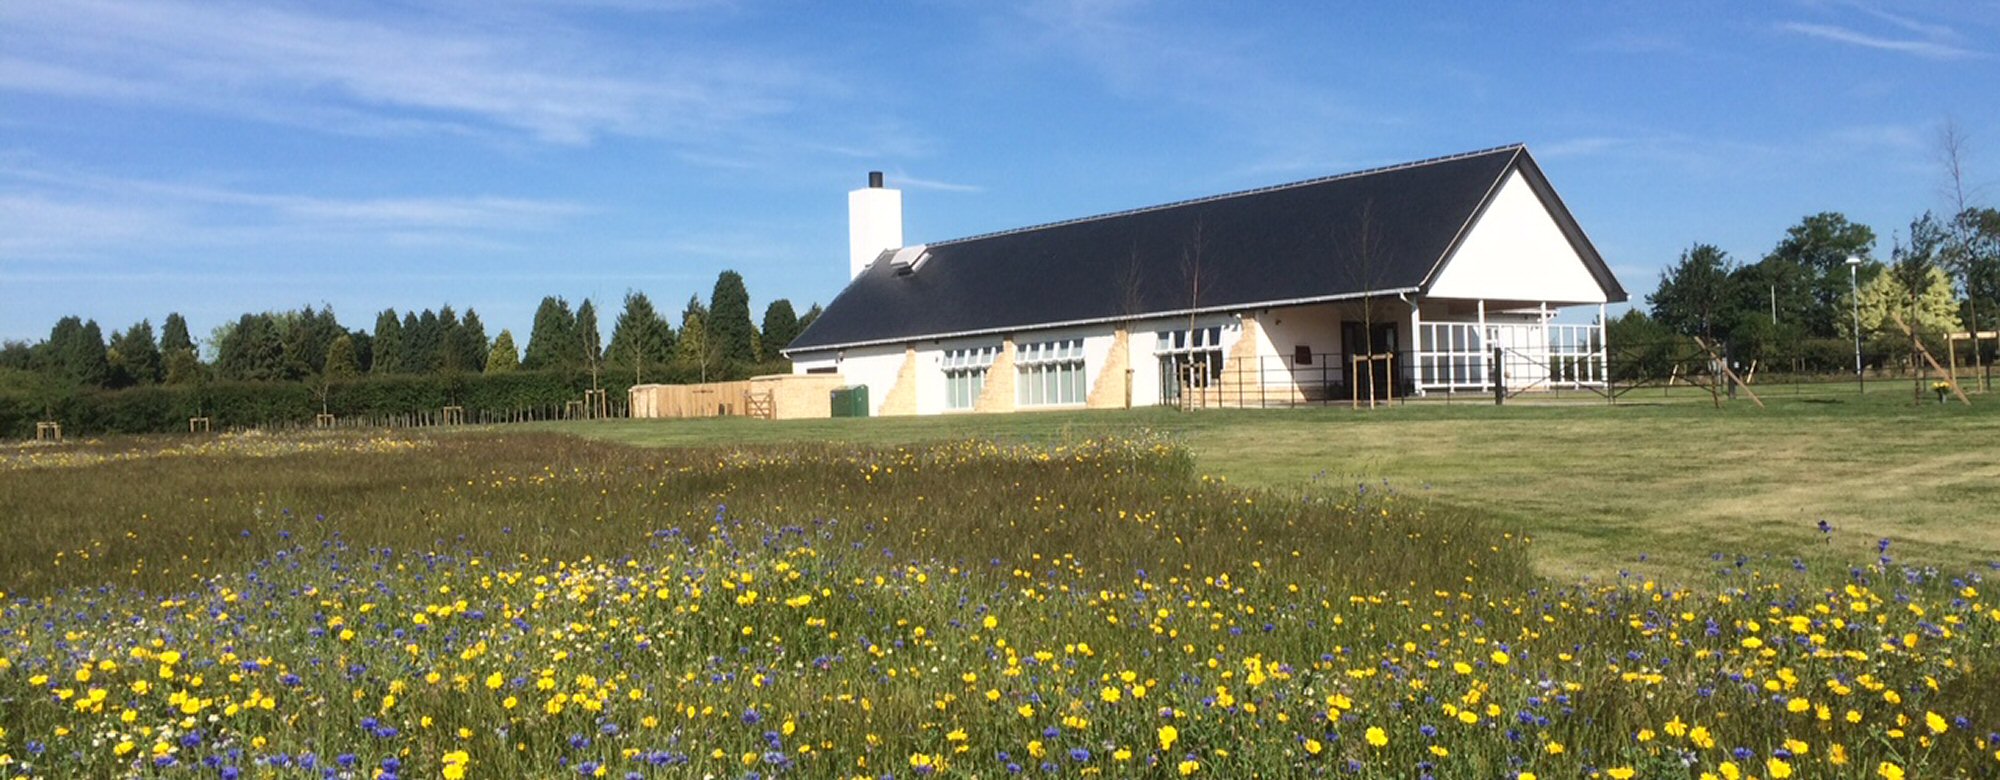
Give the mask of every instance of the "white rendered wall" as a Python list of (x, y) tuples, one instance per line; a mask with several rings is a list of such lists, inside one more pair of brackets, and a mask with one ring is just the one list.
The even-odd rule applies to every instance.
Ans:
[(836, 356), (834, 352), (817, 352), (793, 357), (791, 362), (794, 374), (810, 374), (815, 369), (837, 369)]
[(885, 250), (903, 247), (902, 202), (900, 190), (871, 187), (850, 191), (849, 196), (850, 226), (850, 279), (857, 278), (867, 266)]
[(905, 346), (898, 344), (853, 348), (847, 349), (836, 365), (839, 372), (847, 385), (866, 385), (868, 389), (870, 416), (879, 416), (884, 402), (895, 383), (905, 357)]
[(1518, 171), (1511, 172), (1485, 213), (1475, 222), (1455, 253), (1448, 260), (1427, 295), (1444, 298), (1548, 302), (1552, 305), (1607, 302), (1606, 294), (1534, 191)]

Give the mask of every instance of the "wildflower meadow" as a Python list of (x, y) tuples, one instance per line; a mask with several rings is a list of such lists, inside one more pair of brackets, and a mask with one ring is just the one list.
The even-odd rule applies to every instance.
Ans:
[(1202, 474), (1182, 445), (1149, 433), (1037, 443), (964, 440), (901, 447), (823, 444), (643, 449), (540, 433), (360, 434), (141, 440), (0, 453), (0, 777), (212, 778), (831, 777), (1887, 778), (2000, 776), (2000, 607), (1982, 573), (1904, 564), (1886, 541), (1865, 561), (1820, 555), (1718, 561), (1704, 581), (1667, 583), (1638, 577), (1554, 582), (1532, 571), (1533, 540), (1380, 480), (1250, 491)]

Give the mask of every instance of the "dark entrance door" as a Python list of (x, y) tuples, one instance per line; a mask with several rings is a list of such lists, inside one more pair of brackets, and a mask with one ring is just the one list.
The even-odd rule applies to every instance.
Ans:
[(1349, 374), (1349, 383), (1359, 382), (1350, 386), (1350, 393), (1365, 397), (1372, 393), (1376, 399), (1385, 399), (1392, 396), (1392, 381), (1391, 360), (1376, 360), (1366, 363), (1360, 372), (1354, 372), (1354, 357), (1369, 355), (1395, 355), (1398, 351), (1396, 323), (1376, 323), (1366, 329), (1369, 338), (1363, 339), (1364, 325), (1358, 321), (1347, 321), (1342, 323), (1343, 370)]

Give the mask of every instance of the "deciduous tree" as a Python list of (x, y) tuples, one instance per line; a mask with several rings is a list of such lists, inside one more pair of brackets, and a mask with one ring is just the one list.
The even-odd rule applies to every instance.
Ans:
[(1653, 319), (1674, 332), (1708, 338), (1716, 336), (1730, 319), (1735, 299), (1731, 285), (1732, 264), (1726, 252), (1710, 244), (1697, 244), (1683, 252), (1678, 262), (1663, 273), (1658, 290), (1647, 297)]
[(1788, 229), (1787, 235), (1764, 259), (1798, 266), (1811, 291), (1811, 305), (1803, 314), (1807, 333), (1815, 337), (1837, 337), (1845, 334), (1846, 313), (1840, 307), (1849, 297), (1850, 283), (1845, 265), (1848, 256), (1870, 257), (1876, 236), (1868, 226), (1848, 221), (1844, 215), (1836, 212), (1824, 212), (1806, 217), (1798, 224)]
[(691, 297), (682, 315), (682, 323), (676, 344), (677, 360), (702, 381), (708, 381), (710, 372), (717, 368), (721, 358), (720, 351), (712, 337), (706, 323), (708, 313), (698, 297)]

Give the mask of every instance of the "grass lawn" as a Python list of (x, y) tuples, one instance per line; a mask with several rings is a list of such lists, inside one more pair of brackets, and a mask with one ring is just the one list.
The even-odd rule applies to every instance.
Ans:
[[(1532, 534), (1541, 571), (1556, 576), (1612, 576), (1623, 569), (1686, 576), (1713, 566), (1712, 553), (1817, 556), (1829, 542), (1842, 559), (1866, 557), (1880, 538), (1891, 539), (1899, 555), (1956, 567), (2000, 560), (2000, 398), (1974, 395), (1975, 406), (1912, 404), (1908, 382), (1882, 382), (1860, 397), (1848, 386), (1766, 388), (1765, 410), (1741, 400), (1716, 409), (1704, 397), (1633, 394), (1617, 404), (1415, 403), (1359, 413), (1345, 408), (1182, 412), (1159, 410), (772, 422), (738, 419), (611, 421), (552, 425), (579, 435), (647, 446), (826, 441), (885, 444), (965, 437), (1040, 440), (1144, 428), (1170, 432), (1193, 448), (1200, 469), (1244, 485), (1284, 489), (1369, 482), (1426, 494), (1441, 505), (1473, 509), (1499, 523)], [(1815, 528), (1822, 519), (1836, 529), (1828, 541)]]

